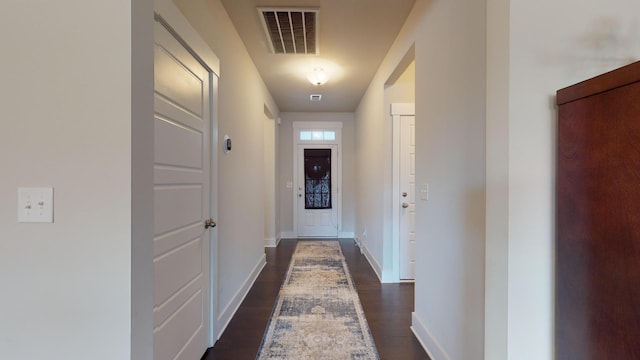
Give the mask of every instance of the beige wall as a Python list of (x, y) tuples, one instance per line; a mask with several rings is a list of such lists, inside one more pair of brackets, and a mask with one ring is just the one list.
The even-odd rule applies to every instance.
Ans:
[(389, 109), (391, 103), (415, 103), (415, 61), (411, 61), (401, 74), (400, 77), (391, 83), (387, 82), (385, 85), (385, 108)]
[(228, 155), (218, 151), (218, 248), (217, 261), (218, 277), (218, 331), (226, 325), (255, 276), (264, 257), (264, 186), (262, 180), (264, 173), (263, 141), (264, 110), (266, 106), (275, 118), (278, 114), (278, 110), (220, 1), (182, 0), (175, 2), (220, 60), (220, 69), (218, 119), (219, 123), (218, 136), (220, 144), (225, 133), (232, 138), (233, 149)]
[(279, 192), (280, 224), (281, 232), (285, 237), (293, 231), (293, 203), (294, 189), (286, 188), (287, 182), (293, 182), (293, 129), (292, 125), (294, 121), (334, 121), (343, 122), (342, 137), (342, 228), (338, 232), (347, 233), (354, 233), (355, 177), (355, 143), (355, 126), (353, 113), (308, 113), (284, 112), (280, 114), (281, 123), (278, 129), (279, 142), (278, 157), (279, 163), (279, 175), (277, 186)]
[(426, 10), (418, 28), (416, 42), (416, 138), (420, 139), (416, 147), (417, 184), (429, 184), (429, 201), (418, 201), (417, 210), (421, 215), (417, 222), (416, 233), (420, 240), (417, 246), (418, 256), (415, 313), (413, 321), (414, 327), (427, 329), (432, 336), (429, 348), (434, 354), (447, 354), (452, 359), (482, 359), (484, 346), (485, 197), (485, 68), (485, 31), (486, 27), (485, 4), (474, 0), (455, 0), (446, 2), (433, 2)]
[[(153, 90), (152, 1), (139, 1), (134, 4), (128, 1), (107, 2), (90, 0), (81, 2), (40, 2), (36, 4), (19, 1), (4, 2), (0, 22), (3, 51), (2, 65), (5, 70), (0, 90), (3, 117), (0, 138), (0, 280), (3, 295), (0, 301), (0, 359), (86, 359), (88, 355), (96, 359), (127, 359), (133, 356), (148, 356), (152, 312), (151, 280), (151, 262), (140, 265), (139, 258), (149, 259), (153, 227), (151, 182)], [(54, 224), (17, 224), (17, 187), (54, 187)], [(142, 42), (132, 51), (132, 39)]]
[[(391, 254), (390, 215), (383, 210), (390, 207), (391, 195), (391, 123), (386, 106), (384, 84), (415, 43), (416, 160), (417, 184), (429, 183), (430, 201), (416, 201), (416, 271), (414, 329), (424, 342), (435, 359), (479, 359), (483, 357), (484, 299), (484, 120), (485, 20), (483, 3), (470, 0), (432, 2), (418, 0), (408, 20), (372, 82), (356, 113), (357, 172), (358, 196), (356, 226), (372, 262), (380, 266), (383, 279), (391, 264)], [(367, 237), (361, 233), (366, 227)]]

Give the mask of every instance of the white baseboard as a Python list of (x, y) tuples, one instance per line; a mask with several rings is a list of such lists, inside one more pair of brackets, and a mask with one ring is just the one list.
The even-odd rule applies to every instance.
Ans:
[(403, 281), (398, 278), (397, 274), (393, 271), (389, 271), (383, 270), (381, 265), (371, 253), (368, 249), (365, 244), (362, 243), (358, 237), (354, 237), (355, 244), (360, 248), (361, 254), (363, 254), (369, 263), (381, 283), (389, 283), (410, 282), (414, 282), (413, 280), (407, 281)]
[(225, 330), (234, 315), (238, 309), (259, 275), (266, 264), (266, 255), (263, 254), (254, 268), (240, 288), (234, 295), (230, 302), (226, 305), (217, 318), (217, 325), (215, 329), (219, 331), (214, 339), (218, 340)]
[(362, 244), (359, 238), (358, 237), (354, 237), (354, 241), (356, 246), (361, 250), (361, 255), (362, 253)]
[(275, 238), (266, 238), (264, 239), (265, 245), (263, 246), (268, 247), (277, 247), (281, 239), (279, 236)]
[(381, 282), (384, 283), (402, 283), (406, 282), (409, 283), (413, 283), (416, 281), (412, 280), (400, 280), (394, 271), (391, 271), (383, 270), (381, 276)]
[(354, 240), (356, 244), (359, 248), (361, 252), (365, 257), (374, 271), (380, 282), (382, 283), (381, 271), (381, 267), (379, 263), (377, 262), (375, 258), (370, 252), (366, 246), (359, 238), (355, 237), (354, 236)]
[(450, 358), (446, 352), (438, 342), (431, 334), (425, 325), (416, 313), (412, 311), (412, 324), (411, 329), (414, 334), (429, 356), (433, 360), (449, 360)]
[(373, 269), (380, 282), (382, 283), (381, 267), (380, 265), (365, 245), (363, 251), (365, 257)]
[[(281, 232), (280, 237), (282, 239), (294, 239), (298, 238), (297, 234), (295, 232), (291, 231), (286, 231), (288, 232)], [(337, 237), (340, 238), (350, 238), (348, 239), (354, 238), (354, 232), (339, 232)]]

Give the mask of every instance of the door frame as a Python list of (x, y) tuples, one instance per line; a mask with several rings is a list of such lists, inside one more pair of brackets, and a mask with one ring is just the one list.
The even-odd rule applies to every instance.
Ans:
[[(338, 176), (335, 176), (340, 173), (338, 170), (339, 165), (338, 160), (338, 144), (333, 144), (326, 143), (322, 144), (298, 144), (296, 151), (298, 154), (298, 172), (296, 176), (300, 182), (304, 177), (304, 171), (300, 167), (301, 165), (304, 169), (304, 152), (308, 149), (329, 149), (331, 153), (331, 206), (331, 214), (332, 224), (335, 224), (335, 235), (313, 235), (313, 236), (302, 234), (304, 232), (298, 225), (297, 232), (297, 238), (334, 238), (338, 238), (340, 233), (339, 229), (340, 225), (338, 221), (340, 213), (339, 211), (337, 194), (339, 194), (338, 189), (339, 185)], [(298, 216), (297, 220), (302, 220), (298, 215), (308, 209), (302, 210), (304, 204), (306, 206), (306, 198), (298, 196), (293, 196), (297, 199), (295, 212)], [(306, 193), (305, 184), (304, 180), (301, 186), (304, 190), (298, 189), (296, 193), (302, 192)], [(321, 211), (325, 211), (328, 209), (322, 209)]]
[[(332, 122), (306, 121), (293, 121), (293, 187), (292, 191), (293, 205), (293, 232), (297, 238), (299, 236), (298, 227), (298, 203), (297, 188), (303, 184), (299, 184), (298, 150), (300, 145), (308, 145), (317, 148), (317, 145), (336, 145), (337, 149), (336, 159), (337, 158), (336, 194), (331, 194), (337, 203), (335, 203), (337, 214), (337, 233), (336, 237), (338, 237), (342, 231), (342, 133), (343, 123), (338, 121)], [(335, 131), (335, 140), (300, 140), (300, 131)]]
[[(279, 197), (277, 185), (278, 163), (277, 145), (278, 123), (267, 109), (265, 104), (265, 110), (263, 116), (264, 158), (265, 211), (264, 222), (264, 247), (277, 247), (280, 241), (278, 211), (278, 201)], [(273, 165), (268, 167), (266, 165)]]
[[(210, 218), (217, 219), (218, 213), (218, 153), (219, 149), (218, 132), (218, 100), (220, 69), (220, 60), (195, 30), (191, 26), (171, 0), (155, 0), (154, 5), (154, 19), (174, 36), (209, 73), (209, 101), (211, 106), (210, 113), (210, 168), (209, 211)], [(221, 328), (217, 322), (218, 318), (218, 267), (218, 245), (217, 228), (212, 228), (209, 232), (209, 277), (208, 281), (209, 291), (209, 327), (207, 331), (207, 346), (211, 348), (219, 337), (219, 332)]]
[(400, 170), (401, 150), (400, 146), (401, 130), (401, 116), (415, 116), (415, 103), (392, 103), (390, 112), (392, 119), (393, 137), (392, 154), (392, 232), (393, 264), (391, 274), (392, 281), (397, 282), (414, 282), (414, 280), (400, 280), (400, 217), (401, 207)]

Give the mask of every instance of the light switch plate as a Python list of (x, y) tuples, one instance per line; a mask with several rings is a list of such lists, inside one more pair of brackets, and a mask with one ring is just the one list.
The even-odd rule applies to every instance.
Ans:
[(18, 222), (27, 223), (53, 223), (53, 188), (18, 188)]
[(428, 201), (429, 199), (429, 184), (425, 183), (423, 183), (421, 188), (420, 191), (420, 199), (424, 201)]

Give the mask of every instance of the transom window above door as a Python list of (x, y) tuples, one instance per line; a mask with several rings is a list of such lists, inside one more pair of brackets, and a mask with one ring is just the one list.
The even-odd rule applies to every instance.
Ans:
[(336, 135), (335, 131), (320, 131), (304, 130), (299, 131), (299, 141), (333, 141), (336, 139)]

